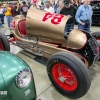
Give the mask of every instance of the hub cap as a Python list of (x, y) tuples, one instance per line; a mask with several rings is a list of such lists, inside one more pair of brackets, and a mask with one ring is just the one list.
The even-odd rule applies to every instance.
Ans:
[(57, 64), (56, 64), (53, 66), (52, 73), (54, 79), (57, 84), (63, 89), (69, 91), (73, 91), (77, 88), (78, 82), (77, 84), (77, 79), (74, 73), (69, 67), (64, 64), (60, 63), (59, 63)]

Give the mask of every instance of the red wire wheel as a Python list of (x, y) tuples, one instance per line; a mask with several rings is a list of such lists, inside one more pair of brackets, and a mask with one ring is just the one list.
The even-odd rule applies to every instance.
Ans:
[(67, 52), (59, 52), (55, 54), (50, 57), (47, 63), (47, 72), (50, 80), (53, 85), (57, 90), (59, 93), (66, 97), (73, 98), (71, 99), (76, 99), (81, 97), (85, 95), (89, 89), (91, 84), (91, 80), (89, 72), (87, 68), (84, 63), (83, 63), (81, 59), (78, 58), (78, 57), (71, 53)]
[(2, 42), (0, 40), (0, 50), (4, 50)]
[(59, 86), (63, 89), (68, 91), (72, 91), (76, 89), (77, 88), (77, 84), (78, 84), (76, 76), (72, 70), (67, 66), (64, 64), (59, 63), (54, 65), (52, 70), (52, 74), (54, 78), (54, 79)]

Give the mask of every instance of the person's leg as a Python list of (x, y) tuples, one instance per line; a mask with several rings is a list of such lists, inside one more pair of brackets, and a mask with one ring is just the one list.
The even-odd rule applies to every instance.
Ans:
[(10, 24), (12, 20), (12, 16), (7, 16), (8, 24), (9, 29), (10, 28)]
[(3, 14), (1, 14), (1, 21), (3, 25)]
[(74, 23), (71, 23), (69, 27), (69, 34), (74, 28)]
[(69, 35), (70, 29), (70, 24), (66, 24), (65, 26), (64, 33), (68, 33)]
[(4, 15), (2, 15), (2, 24), (4, 24)]
[(78, 23), (78, 29), (80, 30), (84, 30), (84, 25), (82, 25)]
[(10, 19), (9, 21), (9, 16), (6, 16), (6, 18), (8, 26), (9, 28), (9, 23)]
[(9, 26), (10, 28), (10, 24), (12, 21), (13, 17), (12, 16), (8, 16), (10, 17)]
[(2, 23), (1, 18), (2, 20), (2, 14), (0, 14), (0, 27), (2, 27)]
[(67, 39), (69, 34), (74, 28), (74, 23), (70, 23), (72, 24), (66, 24), (65, 27), (64, 34), (64, 38)]
[(69, 32), (70, 32), (69, 28), (69, 24), (66, 24), (64, 30), (64, 38), (67, 39), (68, 37)]

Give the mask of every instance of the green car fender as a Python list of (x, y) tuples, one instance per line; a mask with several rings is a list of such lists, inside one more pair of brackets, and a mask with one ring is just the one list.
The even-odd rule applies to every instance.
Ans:
[[(36, 100), (36, 92), (35, 88), (34, 79), (30, 68), (25, 62), (15, 55), (5, 51), (0, 51), (0, 79), (1, 83), (0, 81), (0, 100)], [(20, 86), (19, 88), (16, 82), (16, 77), (18, 74), (20, 72), (26, 69), (29, 70), (31, 74), (32, 78), (31, 76), (31, 80), (30, 82), (27, 86), (22, 88)], [(2, 92), (4, 92), (5, 93), (5, 91), (8, 93), (4, 94), (1, 93)]]
[[(1, 70), (0, 73), (0, 100), (9, 100), (9, 99), (5, 85), (5, 83), (3, 77), (1, 73)], [(5, 97), (5, 95), (6, 95), (6, 96)]]

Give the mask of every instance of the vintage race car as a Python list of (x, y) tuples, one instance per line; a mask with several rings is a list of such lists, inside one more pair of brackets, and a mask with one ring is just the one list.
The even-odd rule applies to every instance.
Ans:
[[(48, 58), (47, 67), (47, 73), (53, 85), (58, 91), (58, 92), (67, 97), (72, 98), (74, 99), (79, 98), (85, 95), (89, 89), (91, 84), (91, 78), (88, 69), (92, 64), (99, 60), (99, 46), (94, 36), (91, 35), (91, 34), (84, 31), (75, 29), (73, 30), (69, 33), (64, 33), (64, 30), (66, 22), (71, 22), (71, 17), (58, 14), (54, 14), (52, 13), (39, 10), (34, 7), (33, 9), (29, 9), (26, 18), (22, 15), (15, 16), (11, 24), (11, 32), (9, 42), (15, 43), (15, 45), (17, 45), (25, 50), (38, 56), (43, 56), (47, 58)], [(2, 41), (2, 44), (4, 44), (2, 48), (4, 50), (8, 50), (6, 42)]]
[[(25, 62), (15, 55), (10, 53), (10, 52), (4, 51), (0, 51), (0, 100), (36, 100), (36, 92), (35, 87), (34, 80), (32, 72), (30, 68)], [(5, 33), (0, 33), (0, 49), (3, 50), (7, 50), (9, 51), (10, 49), (10, 47), (6, 37), (4, 34)]]

